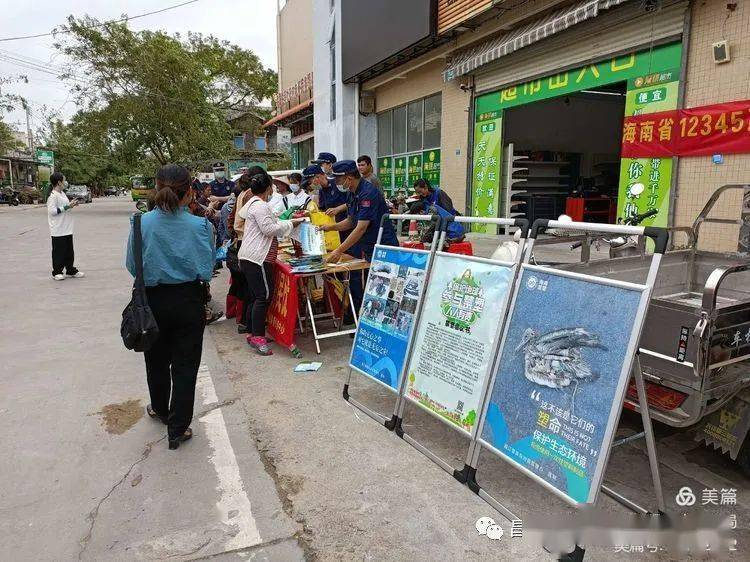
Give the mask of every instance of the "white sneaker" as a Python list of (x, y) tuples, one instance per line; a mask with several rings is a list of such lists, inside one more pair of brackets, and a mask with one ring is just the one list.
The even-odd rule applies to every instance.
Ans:
[(67, 275), (68, 277), (77, 278), (84, 278), (86, 273), (79, 271), (75, 274), (73, 275)]
[(53, 276), (54, 280), (59, 281), (65, 280), (65, 275), (61, 274), (57, 274)]

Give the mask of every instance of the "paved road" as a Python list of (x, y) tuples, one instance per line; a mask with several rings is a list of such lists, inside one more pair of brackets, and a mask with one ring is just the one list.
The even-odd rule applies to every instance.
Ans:
[[(4, 454), (0, 461), (0, 560), (181, 560), (206, 558), (256, 560), (552, 560), (530, 537), (492, 541), (475, 533), (474, 524), (481, 517), (492, 516), (509, 531), (507, 521), (413, 448), (340, 398), (351, 340), (345, 337), (323, 343), (323, 368), (315, 374), (293, 375), (296, 360), (278, 347), (274, 356), (262, 359), (251, 353), (231, 321), (207, 328), (196, 405), (195, 438), (177, 451), (167, 451), (163, 428), (142, 415), (147, 395), (141, 355), (124, 350), (118, 336), (120, 313), (129, 296), (130, 277), (121, 265), (132, 202), (122, 199), (101, 199), (75, 210), (77, 263), (87, 278), (54, 283), (50, 276), (50, 246), (44, 208), (0, 208), (0, 238), (4, 261), (0, 281), (4, 296), (0, 321), (0, 427)], [(737, 506), (723, 509), (736, 513), (743, 532), (741, 546), (748, 544), (750, 483), (731, 462), (692, 441), (691, 435), (659, 429), (658, 443), (668, 507), (675, 509), (674, 497), (680, 487), (738, 489)], [(479, 482), (521, 517), (534, 513), (563, 517), (571, 511), (562, 502), (491, 455), (483, 453), (478, 470)], [(616, 448), (607, 471), (607, 482), (647, 506), (654, 507), (647, 463), (639, 444)], [(405, 430), (456, 467), (462, 467), (467, 444), (462, 437), (420, 410), (406, 409)], [(393, 409), (393, 397), (380, 386), (355, 376), (351, 395), (384, 413)], [(641, 559), (645, 556), (589, 548), (586, 560)], [(623, 436), (639, 430), (639, 419), (626, 415), (620, 430)], [(603, 496), (599, 507), (610, 513), (626, 513), (618, 504)], [(315, 356), (309, 333), (298, 342), (306, 358)], [(226, 289), (225, 272), (212, 283), (218, 301)], [(686, 557), (661, 553), (644, 558), (666, 560)]]
[(3, 452), (0, 462), (0, 560), (66, 560), (185, 559), (231, 552), (225, 559), (302, 559), (303, 553), (295, 535), (302, 529), (285, 514), (275, 487), (246, 431), (244, 418), (208, 333), (196, 402), (195, 439), (176, 451), (168, 451), (163, 427), (142, 414), (147, 400), (142, 356), (124, 349), (119, 338), (119, 314), (129, 297), (129, 275), (123, 268), (124, 239), (133, 205), (123, 198), (101, 199), (76, 209), (75, 246), (78, 266), (88, 277), (54, 282), (50, 274), (50, 242), (44, 208), (19, 207), (0, 211), (0, 236), (4, 265), (0, 274), (4, 308), (0, 321), (0, 386), (3, 390), (0, 412)]

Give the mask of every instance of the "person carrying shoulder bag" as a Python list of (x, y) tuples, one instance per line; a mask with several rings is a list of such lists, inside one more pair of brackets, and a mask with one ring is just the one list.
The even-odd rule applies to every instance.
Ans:
[[(155, 208), (141, 216), (143, 280), (147, 300), (158, 329), (158, 337), (144, 353), (148, 386), (151, 402), (146, 409), (149, 416), (167, 425), (169, 449), (175, 449), (194, 435), (190, 426), (193, 414), (196, 381), (202, 353), (202, 345), (205, 322), (204, 306), (206, 301), (205, 285), (212, 277), (215, 255), (215, 233), (212, 224), (205, 218), (192, 215), (186, 208), (193, 195), (190, 186), (190, 175), (187, 169), (174, 164), (166, 164), (159, 169), (156, 176), (157, 191), (154, 198)], [(133, 232), (131, 227), (127, 250), (126, 265), (131, 274), (136, 277)]]

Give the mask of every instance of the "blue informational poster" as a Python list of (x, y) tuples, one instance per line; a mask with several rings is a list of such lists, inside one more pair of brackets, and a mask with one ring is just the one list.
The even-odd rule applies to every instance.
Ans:
[(414, 318), (423, 292), (429, 253), (401, 248), (377, 246), (373, 256), (350, 361), (350, 366), (398, 392), (408, 345), (414, 325)]
[(639, 306), (645, 287), (620, 283), (616, 286), (603, 284), (594, 278), (583, 279), (564, 276), (562, 272), (543, 271), (524, 267), (517, 295), (511, 313), (480, 433), (482, 443), (548, 486), (572, 504), (593, 503), (599, 490), (609, 450), (622, 406), (624, 390), (629, 378), (637, 336), (633, 334)]

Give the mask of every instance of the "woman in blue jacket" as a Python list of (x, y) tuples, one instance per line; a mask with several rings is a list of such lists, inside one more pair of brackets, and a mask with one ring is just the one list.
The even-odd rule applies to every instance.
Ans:
[[(142, 216), (141, 225), (144, 280), (149, 305), (159, 328), (159, 338), (145, 354), (146, 371), (151, 403), (146, 409), (150, 417), (160, 420), (168, 426), (169, 449), (176, 449), (193, 435), (190, 425), (192, 420), (197, 374), (201, 359), (203, 333), (205, 325), (204, 305), (206, 301), (206, 283), (212, 279), (215, 251), (215, 234), (213, 226), (206, 218), (195, 216), (189, 212), (187, 206), (193, 196), (188, 169), (174, 164), (167, 164), (159, 169), (156, 176), (157, 191), (154, 200), (155, 208)], [(133, 255), (133, 232), (131, 228), (126, 261), (128, 270), (135, 277), (135, 265)]]

